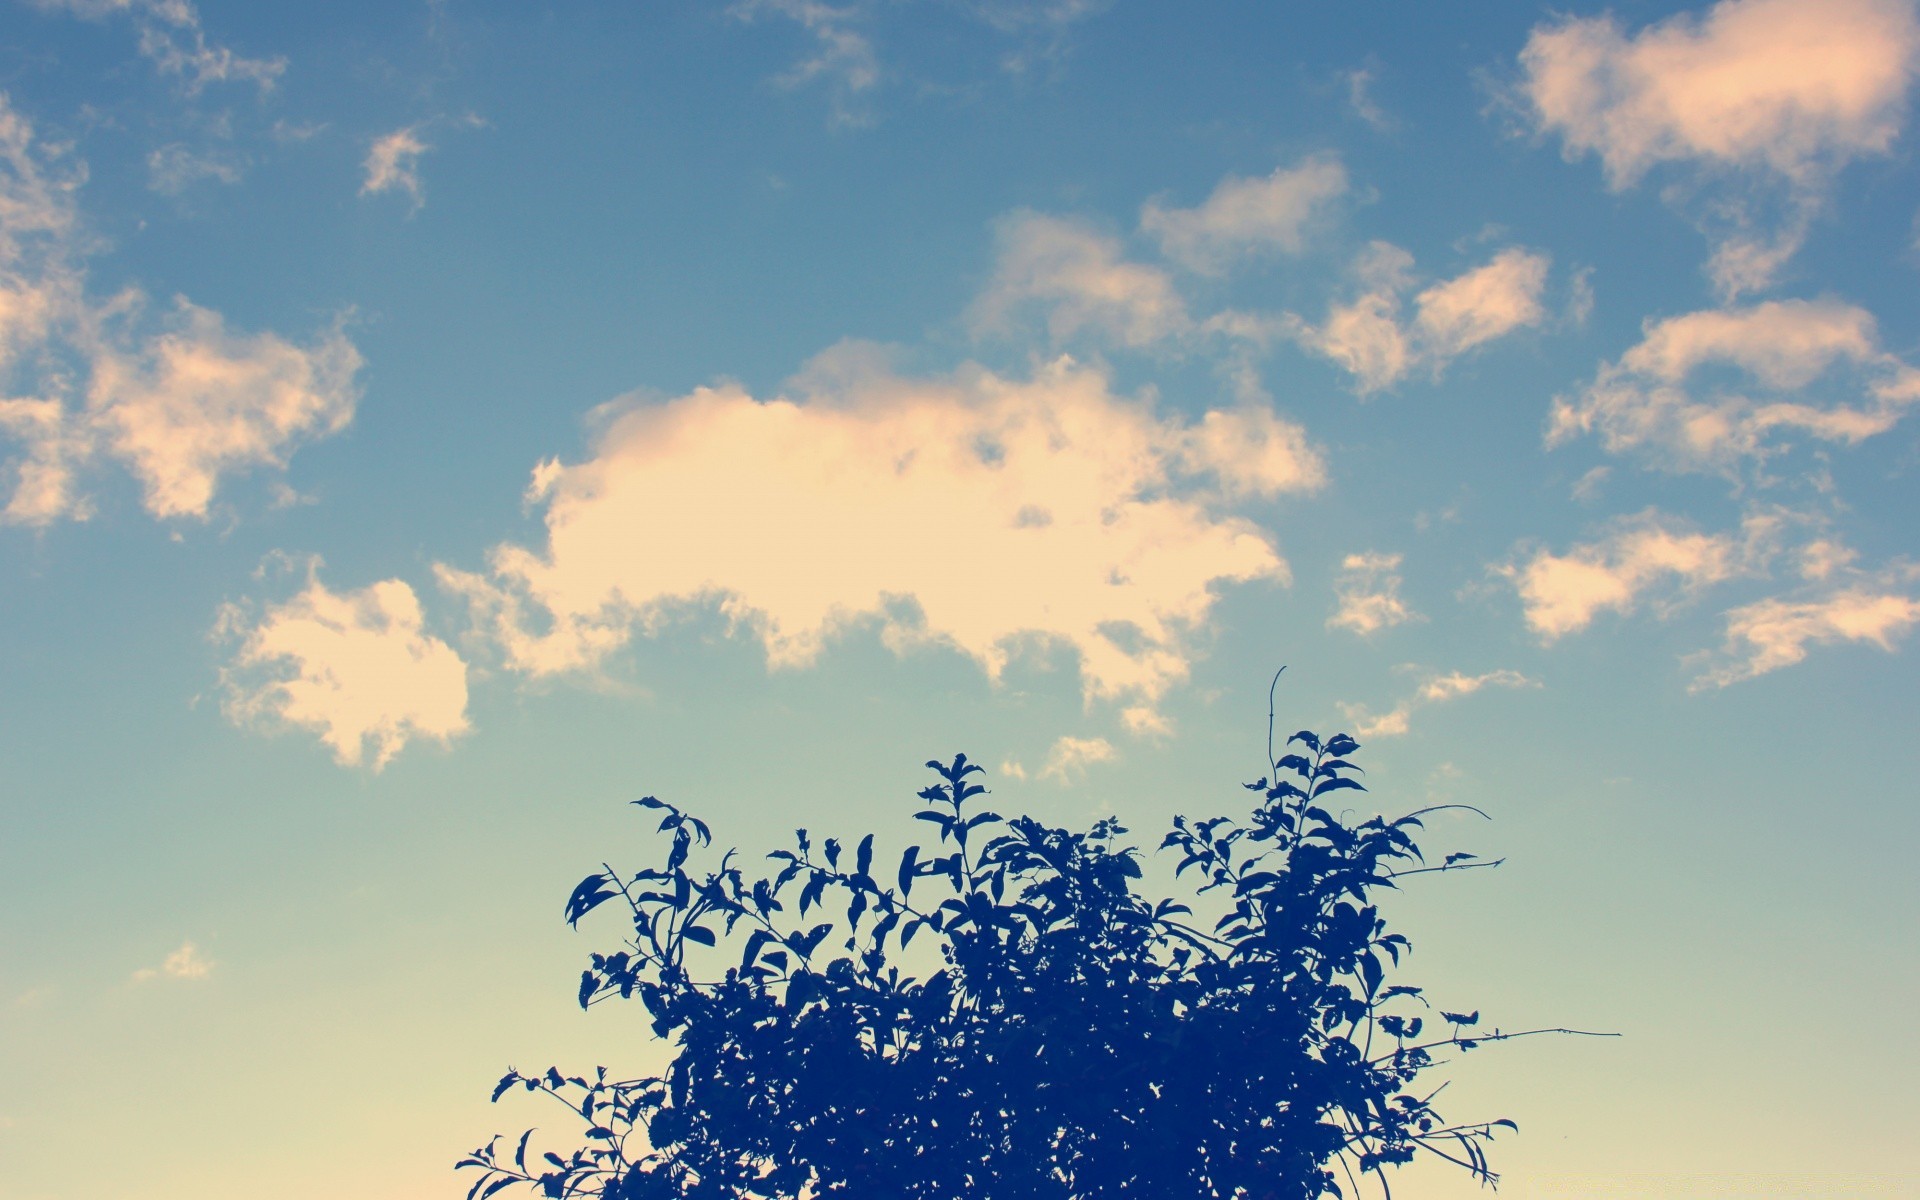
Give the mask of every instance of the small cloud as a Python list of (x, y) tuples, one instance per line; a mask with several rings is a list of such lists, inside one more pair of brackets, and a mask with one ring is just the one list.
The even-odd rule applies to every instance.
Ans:
[(1421, 619), (1398, 594), (1402, 581), (1399, 571), (1403, 556), (1375, 553), (1347, 555), (1343, 560), (1341, 574), (1334, 585), (1339, 607), (1326, 623), (1329, 628), (1346, 628), (1362, 636), (1368, 636), (1382, 629)]
[(1690, 686), (1695, 691), (1729, 686), (1804, 661), (1812, 646), (1854, 642), (1870, 644), (1889, 654), (1920, 620), (1920, 598), (1912, 590), (1920, 571), (1903, 565), (1871, 575), (1848, 567), (1853, 552), (1822, 539), (1802, 549), (1802, 576), (1816, 584), (1811, 593), (1772, 597), (1727, 611), (1723, 646), (1717, 654), (1699, 656), (1710, 665)]
[(1099, 333), (1129, 347), (1143, 347), (1190, 331), (1192, 323), (1169, 275), (1161, 269), (1125, 260), (1118, 241), (1078, 221), (1023, 211), (1002, 219), (996, 226), (997, 260), (993, 277), (970, 311), (970, 321), (977, 334), (1010, 331), (1018, 314), (1031, 307), (1044, 311), (1050, 335), (1058, 343), (1084, 331)]
[(424, 203), (423, 187), (418, 174), (418, 159), (431, 147), (419, 138), (416, 126), (409, 126), (374, 139), (363, 165), (364, 178), (360, 195), (375, 195), (390, 191), (401, 191), (410, 198), (413, 210), (417, 211)]
[(171, 143), (154, 150), (148, 157), (149, 187), (162, 194), (179, 195), (196, 182), (209, 179), (229, 185), (238, 183), (243, 176), (240, 166), (227, 157), (211, 153), (196, 153), (180, 143)]
[(249, 58), (207, 40), (198, 12), (190, 0), (29, 0), (34, 6), (50, 12), (66, 12), (85, 19), (100, 20), (124, 14), (131, 18), (139, 35), (139, 50), (162, 73), (182, 77), (190, 93), (197, 93), (212, 83), (251, 82), (264, 94), (272, 89), (288, 65), (284, 57)]
[[(1875, 319), (1862, 308), (1830, 300), (1768, 302), (1744, 308), (1706, 310), (1649, 323), (1640, 342), (1614, 363), (1606, 364), (1580, 395), (1555, 399), (1545, 441), (1550, 448), (1593, 433), (1610, 454), (1635, 454), (1670, 472), (1716, 472), (1737, 480), (1742, 466), (1762, 463), (1786, 449), (1780, 438), (1792, 434), (1850, 446), (1890, 430), (1920, 398), (1920, 371), (1880, 349)], [(1731, 367), (1758, 388), (1699, 387), (1695, 377)], [(1818, 404), (1815, 384), (1824, 384), (1834, 402)]]
[(1378, 77), (1377, 67), (1369, 66), (1345, 71), (1341, 77), (1346, 86), (1349, 107), (1368, 125), (1378, 132), (1386, 132), (1393, 128), (1394, 122), (1379, 106), (1372, 97), (1372, 88)]
[(1064, 736), (1057, 739), (1050, 749), (1038, 774), (1038, 778), (1054, 780), (1064, 785), (1072, 783), (1083, 777), (1088, 767), (1094, 764), (1112, 761), (1118, 757), (1115, 748), (1104, 738), (1079, 738)]
[(1571, 497), (1580, 503), (1595, 503), (1601, 496), (1603, 487), (1611, 475), (1611, 468), (1603, 465), (1592, 468), (1583, 474), (1572, 486), (1570, 490)]
[(1028, 773), (1022, 763), (1012, 759), (1007, 759), (1000, 764), (999, 771), (1010, 778), (1025, 781), (1028, 777)]
[(379, 772), (411, 739), (426, 738), (446, 743), (467, 731), (467, 665), (448, 644), (425, 633), (421, 607), (411, 587), (399, 579), (387, 579), (355, 592), (334, 593), (318, 581), (317, 560), (309, 566), (307, 587), (290, 601), (270, 607), (255, 621), (236, 605), (223, 610), (217, 633), (241, 640), (231, 666), (223, 671), (228, 717), (238, 725), (279, 724), (314, 731), (342, 765), (358, 765), (371, 753), (371, 769)]
[(1516, 671), (1501, 669), (1477, 675), (1456, 672), (1428, 677), (1415, 692), (1386, 713), (1375, 715), (1366, 706), (1341, 702), (1338, 706), (1346, 717), (1355, 723), (1353, 732), (1357, 738), (1368, 739), (1406, 735), (1409, 729), (1411, 716), (1416, 710), (1469, 696), (1487, 687), (1514, 688), (1540, 687), (1538, 683)]
[(194, 942), (187, 941), (166, 957), (158, 967), (141, 968), (133, 972), (131, 978), (136, 983), (150, 982), (159, 979), (171, 979), (191, 981), (203, 980), (209, 977), (215, 964), (204, 956)]
[(1143, 210), (1140, 223), (1142, 231), (1158, 239), (1166, 256), (1198, 272), (1219, 273), (1239, 257), (1272, 249), (1295, 255), (1302, 250), (1305, 232), (1311, 222), (1348, 189), (1348, 178), (1342, 165), (1331, 155), (1309, 158), (1293, 168), (1279, 168), (1266, 177), (1250, 179), (1230, 176), (1221, 181), (1202, 205), (1189, 209), (1168, 209), (1151, 202)]
[(1612, 533), (1599, 541), (1573, 546), (1564, 556), (1538, 549), (1526, 561), (1497, 568), (1496, 573), (1508, 579), (1519, 592), (1527, 625), (1546, 643), (1585, 628), (1601, 612), (1631, 613), (1645, 594), (1660, 584), (1674, 584), (1684, 596), (1736, 576), (1754, 573), (1770, 553), (1780, 520), (1771, 514), (1754, 514), (1744, 522), (1740, 535), (1694, 533), (1652, 510), (1617, 523)]
[(1137, 736), (1168, 737), (1173, 733), (1174, 727), (1171, 720), (1150, 706), (1134, 706), (1123, 709), (1120, 716), (1123, 727), (1130, 733)]
[(799, 23), (814, 39), (814, 50), (774, 80), (777, 85), (790, 90), (823, 82), (831, 92), (834, 124), (858, 126), (872, 123), (872, 115), (864, 105), (865, 96), (879, 83), (881, 75), (877, 56), (870, 38), (856, 27), (864, 15), (856, 5), (838, 7), (815, 0), (742, 0), (729, 10), (738, 19), (750, 21), (767, 12)]
[(1377, 241), (1356, 261), (1355, 274), (1363, 289), (1353, 301), (1333, 306), (1324, 322), (1316, 327), (1294, 317), (1290, 331), (1302, 345), (1327, 357), (1352, 374), (1362, 395), (1392, 386), (1422, 367), (1437, 379), (1454, 359), (1518, 328), (1540, 325), (1547, 317), (1541, 298), (1550, 261), (1545, 255), (1516, 248), (1503, 249), (1490, 262), (1457, 277), (1428, 286), (1413, 297), (1415, 314), (1411, 323), (1402, 319), (1402, 295), (1413, 288), (1413, 259), (1405, 250)]

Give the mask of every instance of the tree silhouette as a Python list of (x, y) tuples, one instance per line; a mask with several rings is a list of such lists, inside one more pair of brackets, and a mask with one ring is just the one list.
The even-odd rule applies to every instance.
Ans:
[(1295, 1200), (1358, 1195), (1369, 1177), (1390, 1195), (1382, 1170), (1429, 1151), (1492, 1183), (1484, 1146), (1508, 1120), (1447, 1123), (1415, 1080), (1450, 1054), (1526, 1034), (1481, 1029), (1479, 1012), (1432, 1011), (1420, 988), (1386, 981), (1409, 943), (1388, 928), (1371, 897), (1410, 876), (1497, 865), (1460, 852), (1428, 865), (1414, 839), (1431, 807), (1396, 819), (1339, 816), (1336, 793), (1359, 790), (1353, 737), (1296, 732), (1275, 757), (1270, 710), (1267, 763), (1248, 820), (1176, 818), (1164, 839), (1195, 904), (1142, 896), (1140, 856), (1111, 818), (1080, 834), (981, 809), (980, 767), (962, 756), (926, 764), (938, 774), (913, 816), (938, 829), (938, 847), (909, 846), (883, 879), (870, 833), (852, 847), (800, 831), (770, 878), (748, 878), (728, 850), (709, 871), (688, 865), (712, 840), (704, 822), (651, 795), (634, 803), (661, 814), (659, 832), (670, 836), (663, 865), (626, 876), (608, 866), (579, 883), (565, 906), (569, 924), (610, 903), (631, 917), (632, 935), (618, 953), (593, 955), (578, 990), (581, 1006), (637, 996), (674, 1053), (664, 1076), (633, 1079), (507, 1072), (492, 1098), (519, 1088), (557, 1098), (589, 1126), (566, 1155), (496, 1138), (458, 1163), (478, 1173), (468, 1200), (522, 1186), (548, 1197), (798, 1198), (833, 1194), (935, 1200), (1134, 1196)]

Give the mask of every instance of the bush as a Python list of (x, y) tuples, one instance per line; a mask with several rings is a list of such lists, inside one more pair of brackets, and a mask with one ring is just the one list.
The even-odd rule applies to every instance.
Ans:
[(799, 833), (771, 878), (747, 878), (729, 850), (710, 871), (688, 867), (712, 837), (703, 821), (651, 796), (634, 803), (659, 813), (668, 848), (662, 865), (627, 877), (609, 867), (584, 879), (566, 902), (569, 924), (614, 901), (631, 917), (632, 935), (618, 953), (593, 955), (578, 990), (582, 1006), (638, 996), (673, 1056), (664, 1076), (632, 1079), (507, 1072), (492, 1098), (518, 1088), (559, 1099), (589, 1126), (578, 1148), (530, 1157), (531, 1130), (512, 1144), (497, 1137), (458, 1164), (478, 1173), (469, 1200), (521, 1185), (549, 1197), (909, 1197), (929, 1200), (1133, 1196), (1298, 1200), (1359, 1194), (1361, 1180), (1429, 1151), (1492, 1183), (1483, 1147), (1508, 1120), (1448, 1124), (1414, 1082), (1443, 1056), (1523, 1034), (1480, 1031), (1479, 1013), (1433, 1012), (1418, 987), (1387, 981), (1409, 943), (1387, 929), (1372, 896), (1412, 875), (1498, 865), (1461, 852), (1427, 865), (1414, 839), (1431, 807), (1393, 820), (1337, 815), (1336, 793), (1359, 790), (1352, 737), (1296, 733), (1275, 758), (1269, 716), (1268, 776), (1245, 786), (1256, 794), (1249, 820), (1176, 818), (1164, 840), (1204, 917), (1181, 901), (1143, 897), (1139, 855), (1114, 819), (1077, 833), (981, 809), (980, 768), (962, 755), (926, 764), (939, 775), (913, 816), (938, 828), (938, 851), (911, 845), (883, 880), (870, 833), (853, 847)]

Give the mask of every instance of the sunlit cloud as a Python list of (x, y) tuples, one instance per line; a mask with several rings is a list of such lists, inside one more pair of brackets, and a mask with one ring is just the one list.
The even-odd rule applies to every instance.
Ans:
[(211, 152), (197, 152), (179, 143), (171, 143), (152, 150), (147, 159), (150, 188), (163, 194), (178, 195), (202, 180), (210, 180), (229, 185), (238, 183), (242, 177), (242, 170), (238, 162), (229, 156)]
[(1354, 270), (1362, 291), (1353, 300), (1333, 305), (1324, 321), (1314, 326), (1294, 317), (1290, 327), (1293, 336), (1309, 349), (1326, 356), (1352, 374), (1362, 395), (1390, 387), (1420, 369), (1438, 378), (1455, 358), (1518, 329), (1542, 324), (1547, 314), (1541, 300), (1550, 261), (1542, 254), (1513, 247), (1500, 251), (1492, 260), (1457, 277), (1427, 286), (1413, 295), (1414, 315), (1410, 321), (1403, 316), (1403, 299), (1415, 286), (1412, 255), (1386, 242), (1374, 242), (1360, 258)]
[(1119, 240), (1080, 221), (1024, 211), (1003, 218), (996, 227), (997, 259), (993, 278), (970, 310), (970, 321), (977, 333), (1003, 333), (1014, 328), (1020, 316), (1032, 310), (1044, 313), (1048, 330), (1057, 343), (1083, 332), (1094, 332), (1131, 347), (1145, 346), (1190, 331), (1192, 322), (1170, 276), (1160, 268), (1125, 260)]
[(1352, 733), (1360, 739), (1372, 739), (1405, 735), (1409, 730), (1413, 713), (1420, 709), (1469, 696), (1487, 687), (1512, 688), (1539, 687), (1539, 683), (1516, 671), (1501, 669), (1476, 675), (1454, 672), (1429, 676), (1416, 690), (1385, 713), (1375, 714), (1363, 705), (1342, 702), (1337, 705), (1349, 721), (1354, 722)]
[(139, 290), (129, 288), (103, 303), (88, 299), (76, 241), (74, 195), (85, 168), (59, 161), (36, 145), (28, 123), (0, 97), (0, 430), (18, 449), (5, 468), (11, 479), (0, 522), (34, 525), (87, 517), (93, 510), (84, 475), (95, 463), (116, 462), (140, 480), (145, 507), (155, 516), (206, 518), (222, 480), (258, 468), (281, 468), (297, 446), (341, 431), (353, 417), (361, 358), (338, 324), (304, 346), (273, 334), (232, 332), (221, 315), (180, 298), (157, 320)]
[(835, 6), (818, 0), (741, 0), (730, 9), (735, 17), (749, 21), (767, 13), (799, 23), (814, 39), (814, 49), (774, 81), (784, 88), (797, 88), (821, 82), (830, 89), (835, 123), (855, 125), (870, 123), (872, 114), (863, 106), (864, 98), (881, 79), (880, 65), (870, 37), (858, 27), (867, 16), (858, 2)]
[(1337, 609), (1327, 622), (1328, 628), (1345, 628), (1364, 637), (1384, 629), (1423, 619), (1408, 606), (1399, 593), (1402, 581), (1399, 571), (1403, 556), (1376, 553), (1346, 555), (1335, 585)]
[(1158, 240), (1167, 257), (1199, 272), (1216, 273), (1248, 256), (1275, 249), (1292, 255), (1300, 252), (1307, 227), (1348, 188), (1347, 172), (1336, 158), (1322, 155), (1259, 178), (1225, 177), (1204, 203), (1194, 208), (1165, 208), (1151, 202), (1142, 210), (1141, 230)]
[(408, 196), (415, 211), (424, 203), (424, 192), (418, 171), (419, 157), (432, 148), (419, 137), (417, 127), (411, 126), (395, 130), (374, 140), (363, 163), (364, 178), (360, 191), (360, 195), (376, 195), (391, 191), (398, 191)]
[(1738, 533), (1707, 534), (1692, 531), (1677, 519), (1652, 511), (1616, 522), (1611, 533), (1597, 541), (1575, 545), (1562, 555), (1538, 548), (1523, 560), (1496, 569), (1511, 582), (1520, 596), (1527, 625), (1546, 643), (1584, 629), (1602, 612), (1630, 613), (1651, 595), (1659, 595), (1667, 605), (1692, 596), (1708, 586), (1758, 571), (1775, 546), (1781, 519), (1773, 514), (1751, 514)]
[(1870, 644), (1890, 653), (1920, 619), (1920, 598), (1912, 593), (1913, 572), (1902, 572), (1898, 576), (1907, 586), (1897, 588), (1895, 578), (1857, 581), (1809, 599), (1773, 597), (1732, 609), (1726, 615), (1725, 642), (1716, 663), (1693, 683), (1694, 690), (1726, 686), (1799, 663), (1807, 657), (1810, 646), (1854, 642)]
[[(1848, 446), (1890, 430), (1920, 397), (1920, 372), (1880, 349), (1874, 318), (1862, 309), (1833, 300), (1769, 302), (1742, 309), (1695, 312), (1649, 324), (1640, 343), (1602, 370), (1582, 393), (1555, 401), (1546, 437), (1550, 447), (1583, 435), (1596, 434), (1609, 453), (1638, 455), (1658, 467), (1676, 471), (1711, 471), (1729, 475), (1782, 452), (1791, 435)], [(1698, 386), (1694, 380), (1716, 368), (1732, 368), (1754, 387)], [(1817, 382), (1846, 399), (1821, 404), (1810, 390)]]
[(1083, 777), (1090, 766), (1115, 760), (1118, 756), (1114, 747), (1104, 738), (1081, 738), (1063, 736), (1054, 741), (1038, 774), (1039, 779), (1052, 779), (1063, 784), (1072, 783)]
[(1569, 160), (1592, 152), (1601, 159), (1611, 188), (1628, 188), (1659, 164), (1674, 163), (1773, 180), (1787, 190), (1787, 213), (1774, 221), (1756, 221), (1739, 193), (1712, 206), (1723, 226), (1709, 272), (1726, 298), (1767, 285), (1801, 243), (1833, 175), (1852, 158), (1888, 152), (1900, 131), (1920, 43), (1920, 25), (1908, 0), (1724, 0), (1702, 15), (1680, 14), (1628, 36), (1612, 16), (1564, 19), (1535, 28), (1521, 54), (1523, 104), (1538, 131), (1559, 135)]
[(286, 602), (269, 606), (256, 617), (239, 605), (225, 608), (217, 632), (240, 643), (224, 675), (227, 692), (225, 710), (234, 723), (249, 727), (295, 727), (315, 733), (341, 764), (351, 766), (367, 761), (378, 772), (412, 740), (427, 739), (447, 743), (467, 730), (467, 665), (449, 645), (425, 632), (422, 608), (410, 585), (393, 578), (357, 591), (335, 593), (319, 582), (315, 563), (304, 590)]
[(135, 983), (144, 983), (164, 979), (191, 981), (203, 980), (209, 977), (215, 964), (203, 955), (195, 943), (188, 941), (169, 954), (157, 967), (146, 967), (135, 970), (131, 977)]
[(794, 385), (801, 398), (756, 399), (734, 386), (704, 388), (666, 403), (622, 403), (611, 412), (586, 462), (542, 465), (534, 498), (545, 505), (546, 546), (499, 545), (484, 574), (439, 566), (441, 584), (469, 600), (478, 628), (514, 669), (536, 675), (593, 669), (635, 633), (658, 634), (677, 614), (712, 607), (763, 644), (771, 668), (805, 666), (837, 632), (872, 625), (897, 653), (928, 643), (959, 649), (995, 677), (1024, 648), (1058, 645), (1076, 652), (1086, 697), (1148, 706), (1189, 671), (1192, 634), (1206, 623), (1220, 585), (1251, 580), (1285, 583), (1289, 571), (1267, 532), (1225, 509), (1236, 495), (1278, 496), (1317, 488), (1325, 472), (1300, 430), (1270, 413), (1218, 412), (1192, 424), (1111, 391), (1106, 374), (1063, 357), (1023, 380), (968, 366), (950, 377), (912, 380), (887, 373), (865, 347), (843, 346), (819, 359)]

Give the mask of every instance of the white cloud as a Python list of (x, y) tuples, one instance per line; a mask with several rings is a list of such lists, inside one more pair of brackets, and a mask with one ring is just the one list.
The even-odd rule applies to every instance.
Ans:
[(1404, 735), (1409, 731), (1411, 715), (1418, 709), (1462, 698), (1487, 687), (1519, 688), (1540, 686), (1537, 682), (1514, 670), (1500, 669), (1477, 675), (1469, 675), (1459, 672), (1429, 676), (1414, 692), (1386, 713), (1375, 715), (1366, 706), (1341, 702), (1338, 706), (1346, 717), (1355, 723), (1353, 732), (1356, 737), (1366, 739)]
[(194, 93), (213, 83), (252, 82), (264, 93), (272, 88), (288, 66), (284, 58), (246, 58), (226, 47), (210, 43), (201, 26), (199, 14), (189, 0), (30, 0), (35, 6), (47, 11), (64, 11), (86, 19), (97, 20), (125, 14), (132, 19), (138, 32), (140, 51), (163, 73), (180, 76)]
[(1518, 329), (1541, 324), (1546, 316), (1541, 300), (1550, 261), (1545, 255), (1512, 247), (1500, 251), (1492, 260), (1457, 277), (1428, 286), (1413, 297), (1415, 316), (1410, 323), (1402, 321), (1402, 296), (1413, 288), (1413, 259), (1405, 250), (1375, 241), (1356, 263), (1356, 274), (1363, 291), (1349, 303), (1333, 305), (1325, 322), (1315, 327), (1295, 318), (1290, 330), (1303, 345), (1333, 360), (1353, 375), (1362, 395), (1391, 386), (1419, 368), (1438, 378), (1456, 357)]
[(1001, 220), (996, 227), (997, 261), (994, 276), (971, 310), (971, 322), (977, 332), (1002, 332), (1011, 327), (1018, 312), (1033, 306), (1044, 310), (1050, 334), (1058, 342), (1086, 330), (1102, 333), (1126, 345), (1138, 348), (1188, 331), (1192, 324), (1168, 274), (1160, 269), (1124, 260), (1118, 240), (1077, 221), (1022, 211)]
[(310, 569), (307, 586), (287, 603), (269, 606), (257, 621), (234, 605), (223, 611), (219, 632), (241, 640), (232, 665), (223, 674), (228, 693), (225, 709), (236, 725), (280, 724), (314, 731), (342, 765), (358, 765), (371, 752), (371, 768), (378, 772), (411, 740), (426, 738), (446, 743), (467, 730), (467, 665), (448, 644), (424, 632), (422, 608), (411, 587), (399, 579), (384, 580), (358, 591), (337, 593), (327, 589)]
[(1801, 662), (1807, 655), (1809, 645), (1864, 642), (1893, 653), (1896, 641), (1920, 622), (1920, 599), (1902, 590), (1890, 590), (1885, 581), (1856, 583), (1810, 599), (1770, 598), (1733, 609), (1726, 614), (1726, 637), (1719, 663), (1694, 682), (1694, 690), (1725, 686)]
[(1151, 202), (1142, 210), (1141, 230), (1157, 238), (1166, 256), (1199, 272), (1216, 273), (1240, 256), (1273, 248), (1292, 254), (1300, 252), (1307, 225), (1348, 188), (1347, 172), (1335, 158), (1325, 156), (1307, 159), (1294, 168), (1280, 168), (1263, 178), (1226, 177), (1201, 206), (1188, 209), (1167, 209)]
[(1911, 0), (1723, 0), (1700, 17), (1684, 13), (1627, 36), (1611, 16), (1566, 19), (1534, 29), (1522, 54), (1521, 96), (1536, 129), (1560, 135), (1568, 159), (1595, 152), (1615, 190), (1631, 186), (1658, 163), (1681, 163), (1775, 180), (1789, 195), (1786, 217), (1756, 226), (1745, 198), (1720, 200), (1715, 224), (1728, 224), (1708, 269), (1726, 299), (1766, 285), (1798, 248), (1833, 176), (1851, 158), (1888, 152), (1900, 130), (1920, 46), (1920, 29)]
[(87, 299), (73, 199), (85, 168), (59, 162), (34, 143), (30, 125), (0, 97), (0, 431), (19, 448), (6, 466), (11, 482), (0, 523), (44, 524), (63, 518), (85, 519), (92, 511), (82, 474), (96, 462), (119, 462), (140, 478), (148, 511), (160, 517), (205, 517), (222, 478), (250, 468), (281, 465), (298, 444), (336, 432), (350, 422), (357, 396), (353, 380), (362, 360), (338, 326), (304, 347), (274, 335), (231, 333), (219, 314), (179, 299), (154, 333), (143, 295), (130, 288), (102, 304)]
[(1335, 588), (1338, 605), (1336, 613), (1326, 621), (1329, 628), (1346, 628), (1364, 637), (1383, 629), (1421, 619), (1398, 594), (1402, 581), (1399, 571), (1403, 556), (1371, 553), (1346, 555)]
[(862, 105), (862, 99), (880, 80), (880, 66), (870, 38), (856, 27), (867, 15), (858, 4), (835, 6), (815, 0), (743, 0), (730, 10), (738, 18), (749, 21), (766, 12), (800, 23), (815, 39), (815, 49), (774, 81), (784, 88), (796, 88), (823, 81), (831, 90), (835, 123), (846, 125), (868, 124), (872, 116)]
[(1083, 777), (1090, 765), (1116, 760), (1116, 749), (1104, 738), (1081, 738), (1062, 736), (1052, 745), (1038, 774), (1039, 779), (1052, 779), (1062, 784), (1069, 784)]
[(390, 191), (401, 191), (410, 198), (413, 209), (417, 210), (424, 202), (423, 187), (418, 174), (418, 159), (431, 147), (419, 138), (417, 128), (409, 125), (373, 140), (363, 165), (364, 177), (360, 195), (374, 195)]
[(872, 622), (896, 651), (931, 642), (962, 650), (996, 679), (1009, 656), (1048, 642), (1077, 650), (1085, 695), (1148, 705), (1189, 670), (1189, 634), (1206, 622), (1219, 584), (1288, 579), (1287, 567), (1262, 529), (1217, 507), (1241, 485), (1265, 493), (1311, 490), (1324, 476), (1295, 429), (1270, 416), (1225, 415), (1298, 450), (1279, 453), (1213, 435), (1222, 427), (1155, 413), (1150, 400), (1114, 396), (1104, 373), (1061, 358), (1027, 379), (1006, 379), (972, 366), (947, 379), (903, 379), (884, 373), (859, 346), (825, 354), (797, 383), (806, 398), (759, 401), (735, 387), (702, 388), (675, 401), (618, 406), (586, 462), (542, 470), (546, 547), (498, 546), (485, 575), (437, 567), (443, 585), (469, 598), (477, 623), (517, 670), (538, 674), (593, 668), (634, 633), (656, 633), (675, 613), (709, 604), (762, 642), (773, 668), (806, 665), (838, 630)]
[(1349, 106), (1368, 125), (1377, 131), (1385, 132), (1393, 128), (1394, 122), (1376, 102), (1372, 96), (1372, 86), (1377, 80), (1378, 71), (1374, 66), (1345, 71), (1341, 77), (1347, 88)]
[[(1648, 325), (1641, 342), (1600, 372), (1580, 396), (1556, 399), (1546, 438), (1551, 447), (1588, 433), (1599, 435), (1607, 452), (1639, 454), (1666, 470), (1735, 473), (1744, 462), (1761, 462), (1782, 450), (1779, 435), (1794, 433), (1824, 441), (1851, 445), (1891, 429), (1920, 396), (1920, 373), (1879, 348), (1874, 318), (1862, 309), (1833, 300), (1769, 302), (1742, 309), (1698, 311)], [(1691, 387), (1694, 375), (1727, 366), (1741, 373), (1763, 393), (1757, 398), (1747, 389)], [(1824, 379), (1849, 401), (1811, 404), (1806, 391)]]
[(203, 980), (210, 976), (214, 963), (203, 955), (194, 942), (187, 941), (168, 955), (158, 967), (140, 968), (133, 972), (132, 981), (139, 983), (149, 982), (161, 978), (191, 981)]
[(1547, 643), (1584, 628), (1603, 610), (1629, 614), (1650, 590), (1667, 583), (1689, 596), (1710, 585), (1756, 571), (1770, 554), (1781, 523), (1775, 514), (1759, 513), (1748, 516), (1739, 534), (1704, 534), (1686, 530), (1653, 510), (1616, 523), (1615, 530), (1597, 542), (1574, 545), (1564, 556), (1537, 549), (1526, 561), (1497, 569), (1519, 592), (1527, 625)]

